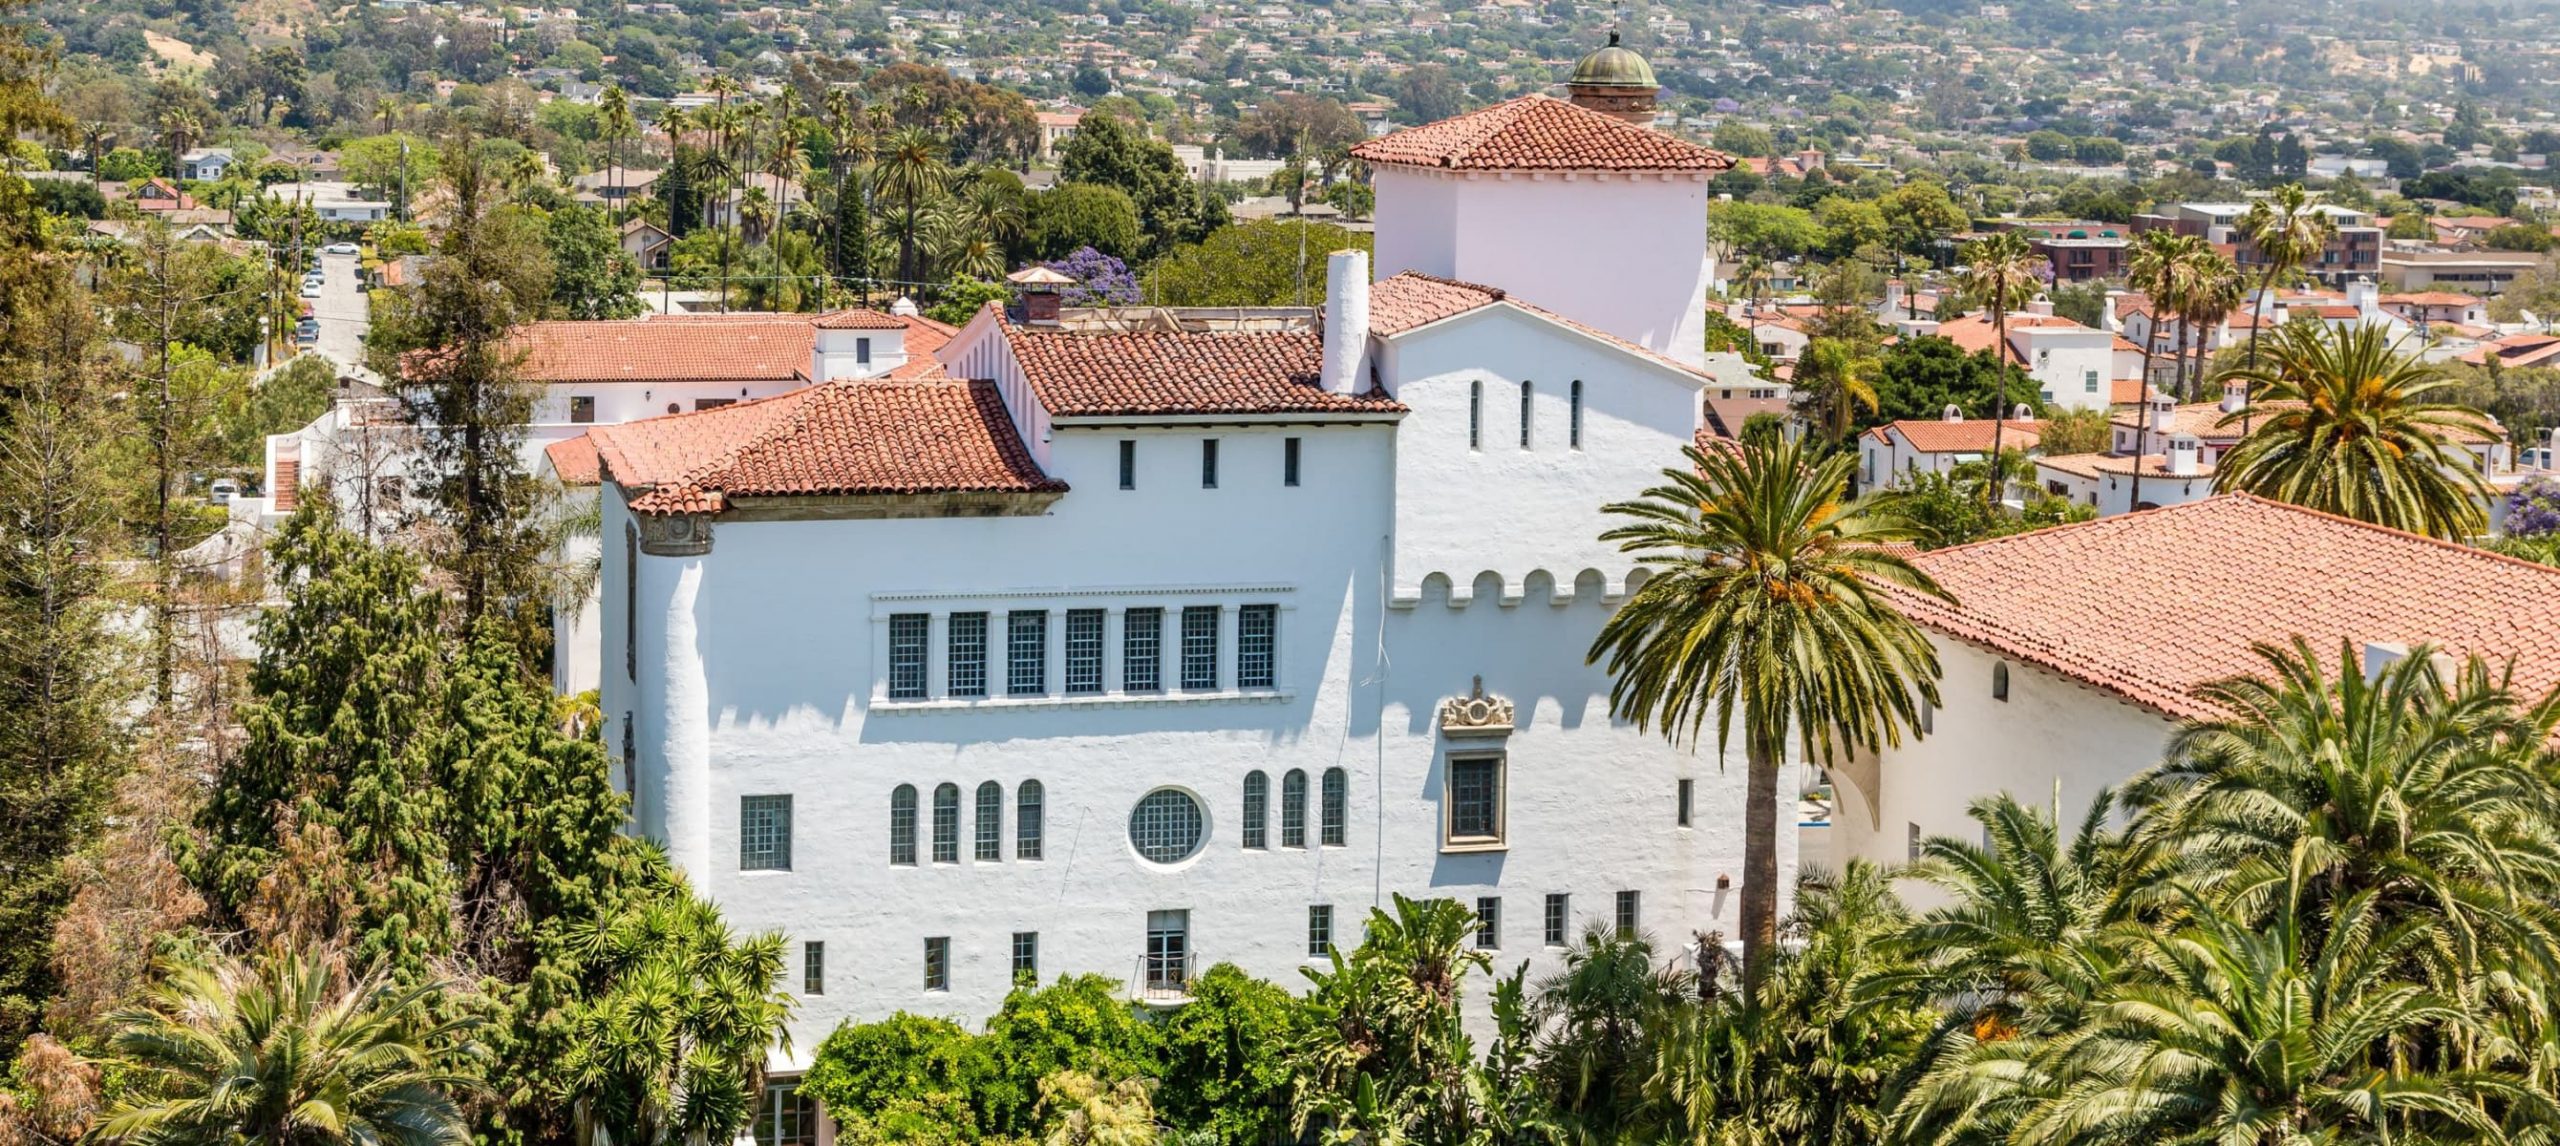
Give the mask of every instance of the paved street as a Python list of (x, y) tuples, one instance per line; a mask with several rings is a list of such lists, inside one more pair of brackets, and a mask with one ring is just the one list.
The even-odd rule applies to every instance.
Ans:
[(358, 256), (323, 254), (325, 280), (320, 298), (311, 301), (320, 324), (316, 349), (337, 363), (342, 373), (370, 377), (362, 368), (364, 354), (363, 341), (368, 328), (368, 302), (360, 280)]

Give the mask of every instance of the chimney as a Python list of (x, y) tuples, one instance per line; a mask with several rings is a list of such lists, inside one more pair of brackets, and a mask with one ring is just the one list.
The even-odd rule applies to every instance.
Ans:
[(2177, 434), (2170, 438), (2167, 454), (2167, 470), (2171, 477), (2196, 477), (2199, 469), (2199, 441), (2191, 435)]
[(2360, 318), (2370, 320), (2378, 318), (2378, 287), (2368, 278), (2360, 277), (2347, 286), (2348, 303), (2357, 310)]
[(1942, 413), (1942, 421), (1948, 423), (1961, 423), (1965, 419), (1959, 406), (1951, 403), (1944, 406)]
[(2148, 403), (2151, 414), (2153, 432), (2166, 435), (2171, 432), (2175, 418), (2176, 402), (2171, 396), (2154, 386), (2149, 392)]
[(2031, 422), (2035, 420), (2033, 407), (2029, 404), (2021, 402), (2015, 405), (2012, 411), (2011, 420), (2015, 422)]
[(2224, 413), (2236, 413), (2246, 404), (2244, 383), (2236, 379), (2223, 382), (2223, 394), (2220, 407)]
[(1906, 289), (1902, 279), (1891, 279), (1885, 284), (1884, 309), (1888, 315), (1904, 311)]
[(2120, 333), (2123, 327), (2117, 308), (2117, 292), (2109, 292), (2103, 300), (2100, 323), (2101, 329), (2110, 333)]
[[(2410, 645), (2400, 642), (2366, 641), (2362, 647), (2363, 674), (2368, 685), (2375, 682), (2398, 662), (2406, 659), (2416, 652)], [(2451, 682), (2459, 668), (2451, 654), (2439, 649), (2428, 649), (2428, 660), (2440, 681)]]
[(1370, 334), (1370, 271), (1367, 253), (1356, 249), (1333, 252), (1328, 259), (1327, 303), (1324, 311), (1322, 383), (1326, 391), (1343, 394), (1355, 393), (1360, 389), (1361, 369)]
[(2027, 310), (2031, 314), (2049, 316), (2054, 313), (2054, 305), (2052, 299), (2048, 296), (2040, 296), (2029, 303)]

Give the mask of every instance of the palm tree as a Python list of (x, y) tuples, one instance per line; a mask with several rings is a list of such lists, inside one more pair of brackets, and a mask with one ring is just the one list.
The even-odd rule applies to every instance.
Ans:
[(2446, 539), (2472, 538), (2486, 531), (2485, 503), (2490, 491), (2464, 441), (2496, 441), (2497, 427), (2477, 410), (2444, 399), (2452, 382), (2435, 367), (2394, 353), (2383, 328), (2362, 324), (2346, 327), (2307, 324), (2281, 329), (2261, 366), (2233, 372), (2256, 392), (2249, 405), (2223, 419), (2224, 424), (2255, 414), (2266, 421), (2221, 458), (2214, 482), (2217, 492), (2244, 492), (2386, 526)]
[(873, 173), (873, 191), (892, 206), (893, 232), (899, 244), (899, 276), (910, 284), (921, 280), (922, 271), (917, 258), (917, 242), (923, 231), (923, 210), (929, 201), (943, 192), (949, 174), (941, 142), (921, 128), (900, 128), (885, 143)]
[(380, 123), (383, 134), (391, 133), (402, 111), (402, 106), (395, 96), (385, 95), (376, 99), (373, 108), (373, 115)]
[(2186, 372), (2185, 399), (2195, 401), (2204, 385), (2206, 371), (2213, 348), (2209, 332), (2218, 329), (2223, 319), (2243, 302), (2244, 280), (2233, 260), (2199, 241), (2196, 249), (2189, 251), (2185, 285), (2181, 293), (2182, 302), (2181, 325), (2188, 334), (2187, 349), (2194, 353), (2193, 369)]
[(750, 187), (738, 201), (738, 215), (745, 242), (762, 243), (775, 219), (775, 207), (772, 199), (763, 187)]
[(158, 124), (164, 148), (169, 152), (171, 166), (169, 173), (173, 181), (180, 176), (179, 160), (182, 154), (202, 137), (202, 125), (194, 114), (181, 108), (172, 108), (163, 112)]
[(304, 1146), (460, 1146), (470, 1140), (466, 1121), (449, 1093), (470, 1083), (434, 1068), (435, 1047), (463, 1030), (458, 1024), (425, 1028), (410, 1017), (426, 1010), (435, 990), (431, 985), (395, 989), (379, 970), (336, 992), (326, 962), (278, 954), (253, 967), (226, 960), (214, 967), (172, 966), (142, 1004), (110, 1015), (110, 1048), (135, 1075), (131, 1099), (98, 1132), (104, 1140), (138, 1146), (235, 1146), (246, 1143)]
[(1596, 921), (1561, 956), (1562, 968), (1540, 981), (1532, 995), (1532, 1016), (1544, 1033), (1537, 1068), (1564, 1117), (1583, 1135), (1598, 1141), (1619, 1141), (1640, 1115), (1648, 1064), (1656, 1055), (1652, 1042), (1669, 1014), (1695, 998), (1696, 979), (1673, 965), (1655, 966), (1654, 947), (1648, 938)]
[(2005, 424), (2010, 417), (2006, 393), (2010, 358), (2015, 354), (2006, 337), (2009, 312), (2029, 302), (2040, 284), (2035, 270), (2046, 262), (2018, 232), (2002, 232), (1969, 245), (1965, 253), (1967, 265), (1956, 278), (1956, 290), (1972, 304), (1989, 309), (1995, 330), (1996, 397), (1992, 417), (1994, 421), (1993, 468), (1985, 493), (1990, 506), (1998, 506), (2006, 479), (2000, 450)]
[(618, 85), (608, 85), (600, 95), (600, 126), (609, 150), (609, 184), (611, 188), (611, 207), (618, 210), (623, 204), (620, 175), (622, 170), (621, 149), (623, 142), (637, 136), (637, 126), (626, 95)]
[[(2272, 291), (2285, 277), (2307, 265), (2337, 232), (2334, 217), (2316, 208), (2302, 184), (2289, 182), (2272, 190), (2267, 197), (2253, 202), (2238, 224), (2238, 230), (2256, 250), (2264, 267), (2256, 295), (2259, 300), (2271, 300)], [(2257, 358), (2258, 324), (2252, 324), (2247, 363), (2254, 368)]]
[(2529, 950), (2553, 939), (2551, 901), (2560, 888), (2560, 842), (2543, 829), (2554, 817), (2553, 789), (2538, 773), (2540, 750), (2560, 728), (2560, 705), (2522, 707), (2477, 659), (2453, 672), (2440, 670), (2428, 655), (2415, 655), (2360, 673), (2352, 648), (2340, 648), (2333, 672), (2299, 636), (2288, 647), (2256, 646), (2269, 672), (2208, 685), (2200, 695), (2229, 716), (2182, 728), (2163, 763), (2137, 778), (2126, 793), (2145, 845), (2176, 857), (2190, 879), (2228, 901), (2259, 905), (2292, 874), (2306, 877), (2315, 914), (2346, 893), (2369, 893), (2387, 919), (2420, 918), (2471, 965), (2503, 934)]
[(1845, 440), (1855, 425), (1858, 410), (1877, 411), (1880, 403), (1874, 385), (1882, 370), (1882, 361), (1858, 342), (1841, 338), (1815, 338), (1808, 343), (1796, 366), (1793, 385), (1827, 441), (1836, 446)]
[(1606, 510), (1629, 521), (1601, 535), (1644, 561), (1653, 574), (1603, 626), (1587, 656), (1608, 662), (1612, 713), (1694, 745), (1712, 718), (1722, 750), (1739, 709), (1748, 769), (1744, 879), (1740, 907), (1746, 983), (1756, 988), (1765, 974), (1776, 929), (1778, 776), (1789, 738), (1826, 766), (1840, 753), (1899, 743), (1903, 727), (1917, 725), (1915, 701), (1936, 704), (1938, 663), (1928, 639), (1879, 591), (1884, 585), (1944, 598), (1933, 580), (1880, 543), (1912, 537), (1910, 526), (1883, 503), (1845, 501), (1855, 457), (1843, 451), (1816, 460), (1800, 443), (1750, 441), (1709, 453), (1686, 447), (1686, 466), (1664, 471), (1665, 483)]
[(2128, 285), (2148, 299), (2149, 325), (2142, 347), (2141, 377), (2146, 392), (2150, 384), (2157, 337), (2166, 317), (2178, 308), (2191, 244), (2202, 245), (2202, 239), (2161, 228), (2137, 233), (2126, 264)]
[(2476, 1024), (2455, 1001), (2408, 978), (2402, 970), (2429, 938), (2422, 920), (2393, 925), (2379, 916), (2370, 892), (2345, 897), (2325, 918), (2300, 900), (2306, 879), (2297, 871), (2277, 889), (2271, 915), (2232, 915), (2200, 896), (2189, 895), (2186, 926), (2141, 933), (2139, 972), (2112, 987), (2090, 1029), (2058, 1042), (2048, 1057), (2055, 1096), (2023, 1117), (2006, 1140), (2026, 1146), (2056, 1146), (2093, 1140), (2259, 1144), (2364, 1141), (2502, 1141), (2486, 1104), (2517, 1104), (2548, 1124), (2552, 1107), (2528, 1088), (2490, 1073), (2445, 1066), (2437, 1056), (2408, 1054), (2409, 1043), (2461, 1046), (2476, 1038)]

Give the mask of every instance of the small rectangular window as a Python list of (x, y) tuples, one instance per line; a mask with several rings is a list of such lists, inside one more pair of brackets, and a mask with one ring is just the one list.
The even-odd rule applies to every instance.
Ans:
[(2099, 386), (2099, 373), (2094, 370), (2084, 371), (2084, 388), (2086, 393), (2097, 393)]
[(889, 624), (889, 695), (891, 699), (905, 700), (922, 699), (927, 695), (927, 650), (929, 635), (930, 615), (920, 614), (893, 614)]
[(636, 625), (639, 595), (637, 582), (639, 546), (637, 525), (626, 523), (625, 619), (626, 678), (636, 683), (637, 638)]
[(1308, 911), (1307, 955), (1312, 958), (1326, 957), (1332, 953), (1333, 908), (1329, 905), (1311, 905)]
[(1284, 440), (1283, 479), (1285, 487), (1297, 487), (1300, 483), (1301, 438), (1289, 437)]
[(1162, 645), (1163, 608), (1130, 608), (1124, 615), (1124, 636), (1122, 689), (1126, 692), (1152, 692), (1162, 689)]
[(1453, 758), (1448, 765), (1447, 820), (1447, 841), (1452, 844), (1474, 844), (1499, 843), (1502, 838), (1502, 760), (1498, 757)]
[(1045, 672), (1046, 660), (1047, 612), (1042, 610), (1018, 610), (1008, 612), (1008, 695), (1038, 695), (1047, 692)]
[(1101, 609), (1071, 609), (1065, 615), (1065, 691), (1070, 694), (1091, 694), (1103, 691), (1103, 647), (1105, 611)]
[(989, 614), (982, 612), (952, 613), (947, 622), (948, 694), (955, 697), (983, 697), (987, 695), (987, 630)]
[(1238, 688), (1268, 688), (1274, 686), (1276, 679), (1276, 604), (1246, 605), (1239, 609), (1237, 684)]
[(699, 398), (694, 401), (694, 408), (696, 412), (721, 408), (737, 403), (737, 399), (731, 398)]
[(1218, 485), (1218, 440), (1213, 438), (1202, 441), (1202, 489), (1215, 489)]
[(1479, 379), (1470, 382), (1469, 409), (1469, 433), (1468, 440), (1470, 449), (1481, 449), (1482, 444), (1483, 382)]
[(754, 795), (741, 797), (740, 838), (740, 870), (789, 870), (791, 866), (792, 800), (791, 795)]
[(1133, 490), (1135, 483), (1135, 448), (1136, 444), (1134, 440), (1119, 440), (1118, 445), (1118, 476), (1119, 488), (1123, 490)]
[(1920, 731), (1924, 736), (1934, 734), (1934, 718), (1935, 706), (1924, 699), (1917, 703), (1918, 722)]
[(1218, 686), (1219, 606), (1190, 606), (1183, 609), (1181, 615), (1181, 687), (1187, 690), (1215, 690)]
[(1499, 897), (1479, 897), (1476, 902), (1477, 927), (1475, 934), (1475, 946), (1480, 949), (1491, 950), (1500, 948), (1500, 931), (1501, 901)]
[(1923, 834), (1920, 826), (1915, 822), (1907, 823), (1907, 861), (1916, 863), (1921, 860), (1923, 852)]
[(871, 339), (866, 337), (856, 339), (856, 360), (858, 365), (869, 365), (872, 361), (872, 350)]
[(978, 862), (1002, 862), (1002, 829), (1003, 795), (1001, 786), (993, 781), (986, 781), (977, 788), (974, 825), (974, 859)]
[(1641, 892), (1633, 890), (1621, 890), (1615, 894), (1615, 927), (1622, 937), (1635, 935), (1641, 924), (1640, 912), (1641, 902)]
[(1533, 440), (1533, 422), (1534, 392), (1533, 383), (1524, 380), (1520, 385), (1520, 413), (1519, 444), (1521, 449), (1526, 450), (1532, 448)]
[(1566, 893), (1550, 893), (1545, 897), (1544, 910), (1544, 942), (1548, 947), (1565, 947), (1570, 942), (1570, 896)]
[(1242, 797), (1241, 847), (1252, 850), (1262, 850), (1268, 848), (1268, 780), (1263, 772), (1257, 770), (1248, 773), (1243, 782)]
[(1682, 778), (1677, 781), (1677, 800), (1676, 819), (1677, 825), (1684, 828), (1692, 826), (1694, 790), (1694, 779)]
[(803, 943), (803, 995), (824, 995), (824, 943), (819, 941), (809, 941)]
[(1583, 444), (1583, 405), (1584, 383), (1580, 380), (1574, 380), (1570, 386), (1569, 433), (1569, 449), (1580, 450)]
[(591, 396), (571, 396), (570, 401), (570, 421), (575, 424), (592, 424), (596, 419), (596, 399)]
[(1012, 933), (1011, 948), (1011, 971), (1014, 982), (1018, 984), (1036, 984), (1038, 976), (1038, 951), (1039, 941), (1037, 932), (1023, 931)]
[(949, 937), (929, 937), (924, 940), (924, 990), (936, 992), (949, 990)]

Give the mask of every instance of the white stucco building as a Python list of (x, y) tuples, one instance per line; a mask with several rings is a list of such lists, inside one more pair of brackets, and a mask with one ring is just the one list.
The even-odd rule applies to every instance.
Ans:
[(756, 401), (591, 430), (606, 515), (601, 646), (607, 739), (635, 819), (741, 929), (784, 931), (800, 996), (787, 1075), (837, 1023), (908, 1011), (979, 1022), (1021, 974), (1102, 973), (1143, 997), (1178, 1003), (1189, 976), (1219, 960), (1287, 986), (1396, 892), (1472, 904), (1497, 963), (1550, 969), (1572, 935), (1593, 924), (1639, 927), (1671, 947), (1736, 926), (1744, 768), (1610, 719), (1606, 675), (1583, 659), (1601, 623), (1639, 574), (1600, 534), (1599, 505), (1645, 489), (1701, 431), (1708, 373), (1693, 322), (1704, 287), (1703, 186), (1725, 157), (1562, 101), (1535, 97), (1375, 140), (1383, 278), (1356, 251), (1334, 255), (1323, 312), (1106, 314), (1054, 320), (980, 311), (915, 376), (827, 381)]
[(1949, 474), (1959, 465), (1989, 459), (1995, 446), (2002, 451), (2033, 451), (2038, 447), (2043, 423), (2032, 419), (1970, 420), (1951, 404), (1937, 420), (1898, 420), (1870, 429), (1859, 436), (1858, 486), (1861, 492), (1902, 487), (1917, 473)]
[(2418, 645), (2502, 664), (2514, 657), (2517, 695), (2536, 699), (2560, 680), (2560, 570), (2241, 495), (2226, 495), (2179, 507), (2062, 526), (1921, 554), (1913, 561), (1956, 597), (1954, 605), (1894, 590), (1895, 601), (1928, 633), (1942, 663), (1941, 706), (1924, 716), (1925, 736), (1832, 770), (1840, 797), (1824, 855), (1804, 860), (1904, 862), (1927, 836), (1980, 837), (1965, 808), (1978, 797), (2004, 792), (2038, 806), (2059, 807), (2065, 831), (2073, 829), (2102, 787), (2117, 787), (2158, 760), (2180, 721), (2221, 715), (2197, 691), (2207, 682), (2266, 669), (2250, 645), (2303, 638), (2333, 669), (2343, 646), (2369, 667)]

